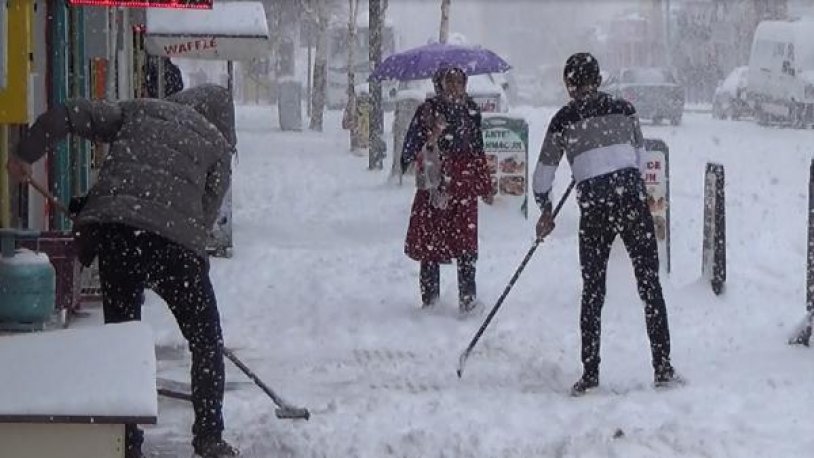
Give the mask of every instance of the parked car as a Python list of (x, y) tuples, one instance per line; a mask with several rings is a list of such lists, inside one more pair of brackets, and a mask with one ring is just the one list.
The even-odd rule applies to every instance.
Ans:
[(715, 91), (712, 108), (712, 116), (717, 119), (725, 119), (730, 118), (735, 120), (745, 116), (752, 116), (752, 110), (747, 101), (746, 92), (748, 81), (748, 66), (742, 66), (734, 69), (718, 86)]
[(537, 66), (536, 79), (537, 77), (536, 99), (540, 105), (558, 107), (567, 103), (570, 99), (563, 81), (563, 72), (561, 64), (553, 65), (547, 64)]
[[(467, 89), (468, 93), (481, 108), (482, 112), (507, 112), (509, 107), (508, 97), (504, 88), (500, 83), (501, 79), (498, 75), (486, 74), (468, 76)], [(398, 83), (398, 90), (393, 98), (397, 101), (407, 98), (421, 100), (434, 94), (434, 89), (429, 79), (404, 81)]]
[[(513, 76), (514, 84), (514, 90), (509, 92), (510, 96), (510, 103), (514, 106), (520, 106), (524, 105), (531, 106), (539, 106), (541, 103), (538, 97), (538, 84), (537, 77), (532, 73), (518, 73)], [(514, 92), (514, 98), (510, 95)]]
[(685, 101), (685, 92), (683, 86), (677, 83), (673, 73), (666, 68), (656, 67), (637, 67), (633, 68), (623, 68), (616, 72), (609, 72), (607, 80), (603, 81), (601, 88), (605, 91), (631, 102), (635, 107), (640, 118), (649, 119), (655, 124), (659, 124), (662, 120), (667, 119), (673, 125), (680, 125), (682, 118)]
[(761, 124), (777, 121), (800, 127), (814, 124), (814, 21), (810, 20), (794, 21), (762, 21), (756, 29), (750, 55), (747, 91), (747, 96), (757, 122)]

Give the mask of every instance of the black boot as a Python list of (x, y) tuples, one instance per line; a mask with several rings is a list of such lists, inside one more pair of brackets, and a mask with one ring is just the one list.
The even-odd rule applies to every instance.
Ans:
[(125, 426), (125, 453), (124, 458), (145, 458), (145, 455), (141, 452), (143, 441), (143, 431), (133, 424), (129, 424)]
[(438, 263), (428, 262), (420, 262), (420, 286), (422, 301), (422, 308), (428, 308), (432, 307), (438, 303), (440, 295), (440, 268)]
[(467, 314), (472, 312), (481, 307), (482, 304), (477, 299), (476, 276), (476, 269), (477, 253), (468, 253), (460, 256), (457, 261), (457, 276), (459, 291), (459, 311), (463, 314)]
[(586, 370), (578, 381), (571, 387), (571, 395), (575, 397), (581, 396), (591, 389), (598, 387), (599, 379), (598, 371), (590, 370)]
[(239, 457), (240, 453), (238, 449), (221, 439), (213, 438), (214, 439), (193, 440), (193, 447), (196, 454), (202, 458), (216, 458)]
[(142, 452), (140, 448), (136, 449), (137, 448), (126, 448), (124, 458), (146, 458), (144, 454)]

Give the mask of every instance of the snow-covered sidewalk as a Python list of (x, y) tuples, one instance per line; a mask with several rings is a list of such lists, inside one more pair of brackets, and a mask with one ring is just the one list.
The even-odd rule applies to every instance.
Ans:
[[(265, 380), (288, 399), (313, 411), (309, 423), (276, 420), (273, 403), (252, 385), (226, 393), (226, 433), (251, 457), (694, 457), (809, 457), (814, 449), (813, 374), (810, 350), (785, 346), (786, 333), (804, 312), (807, 184), (812, 132), (758, 127), (750, 122), (715, 121), (707, 114), (687, 113), (682, 127), (645, 126), (645, 136), (663, 138), (671, 148), (673, 274), (663, 279), (670, 317), (674, 363), (690, 385), (667, 392), (654, 391), (643, 315), (629, 263), (620, 244), (612, 253), (603, 326), (602, 390), (582, 399), (568, 398), (567, 390), (580, 374), (578, 316), (581, 284), (576, 241), (578, 210), (572, 199), (564, 208), (553, 236), (537, 252), (473, 354), (462, 381), (454, 375), (458, 357), (484, 318), (458, 319), (454, 266), (442, 267), (442, 308), (428, 313), (419, 310), (417, 266), (401, 252), (414, 187), (409, 179), (401, 187), (388, 183), (389, 156), (383, 173), (367, 171), (367, 160), (347, 153), (347, 133), (338, 129), (340, 112), (327, 113), (325, 134), (276, 131), (276, 110), (242, 106), (238, 112), (240, 160), (234, 175), (235, 258), (213, 260), (213, 276), (227, 343)], [(516, 209), (500, 204), (482, 208), (478, 288), (482, 299), (491, 307), (532, 242), (536, 209), (526, 222)], [(709, 159), (726, 165), (729, 261), (727, 292), (718, 298), (700, 281), (703, 166)], [(191, 408), (180, 401), (161, 400), (159, 425), (147, 431), (147, 446), (170, 455), (188, 449)], [(164, 305), (152, 294), (145, 312), (163, 350), (181, 343), (181, 337)], [(531, 128), (530, 158), (535, 159), (551, 110), (524, 109)], [(183, 352), (165, 351), (158, 372), (183, 378), (187, 361)], [(560, 169), (554, 195), (559, 196), (570, 178), (567, 164)], [(228, 378), (246, 381), (236, 368), (227, 363)]]

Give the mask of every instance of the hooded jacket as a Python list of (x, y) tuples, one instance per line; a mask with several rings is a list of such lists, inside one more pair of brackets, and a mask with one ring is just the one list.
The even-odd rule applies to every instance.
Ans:
[(17, 148), (17, 156), (32, 164), (68, 134), (110, 144), (110, 149), (101, 166), (97, 180), (88, 193), (86, 202), (75, 221), (78, 227), (96, 223), (117, 223), (152, 232), (179, 244), (205, 257), (208, 232), (215, 222), (223, 199), (231, 181), (231, 157), (236, 145), (233, 99), (227, 89), (213, 84), (184, 90), (165, 100), (137, 99), (115, 103), (74, 99), (41, 115)]

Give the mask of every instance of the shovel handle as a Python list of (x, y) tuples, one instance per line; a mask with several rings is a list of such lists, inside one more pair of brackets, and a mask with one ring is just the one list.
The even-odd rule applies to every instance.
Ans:
[(73, 221), (73, 218), (68, 208), (63, 205), (56, 197), (45, 188), (42, 184), (35, 180), (30, 175), (25, 177), (25, 181), (30, 185), (40, 194), (53, 205), (53, 206), (67, 217)]

